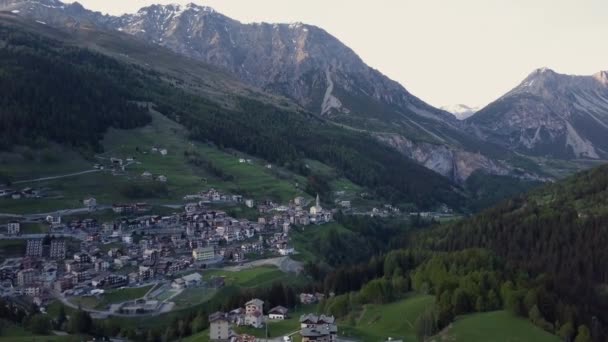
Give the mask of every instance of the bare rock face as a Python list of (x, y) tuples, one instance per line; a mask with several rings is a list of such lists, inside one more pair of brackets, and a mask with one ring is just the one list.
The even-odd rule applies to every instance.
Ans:
[(414, 142), (402, 136), (394, 135), (378, 135), (377, 138), (400, 151), (401, 153), (410, 158), (444, 176), (449, 178), (458, 183), (463, 183), (475, 171), (481, 170), (488, 174), (499, 175), (510, 175), (513, 169), (507, 165), (492, 160), (480, 154), (468, 152), (461, 149), (450, 148), (444, 145), (439, 145), (427, 143)]
[(608, 90), (607, 73), (603, 71), (591, 76), (575, 76), (559, 74), (549, 69), (544, 68), (536, 70), (514, 89), (467, 120), (472, 130), (481, 138), (494, 142), (511, 149), (525, 154), (563, 158), (584, 158), (593, 159), (606, 158), (608, 154)]

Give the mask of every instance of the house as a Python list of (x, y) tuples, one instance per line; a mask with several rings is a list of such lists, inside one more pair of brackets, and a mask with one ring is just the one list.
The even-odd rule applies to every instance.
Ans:
[(259, 312), (263, 312), (263, 307), (264, 303), (262, 300), (258, 299), (253, 299), (248, 302), (245, 305), (246, 310), (246, 314), (251, 314), (257, 311)]
[(277, 306), (269, 310), (269, 318), (272, 320), (283, 320), (287, 318), (288, 318), (288, 309), (282, 306)]
[(46, 217), (46, 221), (54, 228), (55, 228), (61, 225), (61, 216), (55, 216), (49, 215)]
[(245, 317), (245, 322), (244, 320), (245, 325), (250, 326), (254, 328), (262, 328), (264, 323), (263, 318), (263, 314), (261, 311), (257, 311), (250, 314), (246, 314)]
[(293, 247), (289, 247), (285, 246), (286, 247), (281, 248), (278, 250), (280, 255), (285, 256), (291, 255), (295, 253), (295, 251)]
[(144, 171), (141, 176), (143, 178), (150, 178), (152, 177), (152, 173), (151, 173), (148, 171)]
[(84, 206), (88, 208), (89, 210), (93, 210), (96, 208), (97, 204), (96, 198), (90, 197), (83, 200), (83, 202)]
[(163, 175), (161, 175), (157, 177), (157, 179), (159, 182), (166, 183), (167, 181), (167, 177)]
[(315, 341), (318, 342), (335, 342), (337, 337), (337, 327), (334, 316), (329, 316), (321, 315), (319, 316), (312, 314), (302, 315), (300, 318), (301, 329), (300, 333), (302, 337), (303, 342)]
[(159, 151), (162, 156), (166, 156), (168, 154), (168, 150), (163, 148), (161, 149), (159, 149)]
[(196, 261), (205, 261), (212, 260), (215, 258), (215, 254), (214, 247), (201, 247), (194, 249), (192, 252), (192, 256), (195, 262)]
[(52, 239), (50, 246), (49, 255), (51, 259), (65, 259), (66, 253), (66, 244), (65, 240), (61, 239), (54, 239), (53, 241)]
[(343, 200), (345, 201), (340, 201), (340, 206), (346, 209), (351, 208), (351, 201), (349, 201)]
[(202, 277), (203, 276), (198, 273), (194, 273), (190, 274), (174, 280), (173, 284), (172, 282), (172, 287), (175, 289), (180, 289), (200, 286), (202, 282)]
[(210, 315), (209, 318), (210, 327), (209, 328), (209, 336), (211, 341), (228, 341), (230, 338), (230, 323), (228, 319), (226, 314), (222, 312), (217, 312)]
[(337, 325), (324, 325), (320, 326), (308, 328), (303, 328), (300, 332), (302, 338), (302, 342), (308, 342), (312, 341), (319, 342), (331, 342), (336, 341), (337, 331)]
[(12, 221), (8, 223), (7, 229), (7, 233), (10, 235), (18, 235), (20, 232), (20, 223), (16, 221)]
[(253, 299), (245, 304), (245, 317), (244, 324), (256, 328), (261, 328), (263, 325), (263, 310), (264, 302), (259, 299)]
[(251, 335), (245, 334), (239, 334), (241, 335), (234, 336), (231, 341), (234, 342), (256, 342), (256, 337)]
[(301, 315), (300, 320), (301, 328), (313, 328), (318, 326), (335, 324), (335, 316), (330, 316), (322, 315), (318, 316), (314, 314)]
[(43, 247), (42, 240), (38, 239), (34, 240), (29, 240), (27, 241), (26, 250), (26, 256), (35, 257), (42, 257), (43, 251)]
[(245, 205), (249, 208), (253, 208), (254, 206), (254, 200), (252, 199), (246, 199), (245, 201)]
[(17, 285), (21, 287), (24, 287), (33, 283), (35, 279), (36, 275), (36, 271), (35, 270), (30, 268), (31, 269), (26, 269), (22, 270), (17, 273)]

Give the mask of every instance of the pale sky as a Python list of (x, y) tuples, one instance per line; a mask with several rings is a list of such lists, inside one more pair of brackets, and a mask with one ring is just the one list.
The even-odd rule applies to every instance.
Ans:
[(514, 87), (535, 68), (548, 67), (565, 74), (592, 74), (601, 70), (608, 70), (608, 0), (336, 0), (138, 0), (79, 0), (85, 7), (112, 14), (136, 12), (140, 7), (155, 3), (194, 3), (212, 7), (226, 15), (242, 22), (302, 22), (322, 27), (350, 47), (368, 64), (404, 85), (410, 92), (433, 105), (440, 106), (462, 103), (473, 106), (486, 105)]

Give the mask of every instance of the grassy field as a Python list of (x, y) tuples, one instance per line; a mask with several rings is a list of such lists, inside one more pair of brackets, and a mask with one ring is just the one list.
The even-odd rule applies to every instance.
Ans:
[(0, 260), (13, 257), (20, 257), (25, 254), (26, 244), (26, 240), (0, 240)]
[(21, 233), (24, 234), (45, 234), (49, 232), (49, 225), (42, 223), (25, 223), (21, 224)]
[(47, 336), (39, 335), (34, 335), (20, 326), (10, 322), (2, 320), (0, 320), (0, 342), (29, 342), (33, 341), (40, 342), (53, 341), (51, 342), (60, 341), (80, 341), (81, 338), (74, 336), (65, 336), (45, 335)]
[(348, 336), (360, 339), (364, 341), (380, 341), (385, 340), (389, 337), (406, 341), (416, 341), (414, 329), (414, 323), (417, 317), (429, 306), (435, 301), (433, 296), (414, 294), (398, 302), (382, 305), (365, 305), (354, 325), (352, 321), (339, 324), (340, 333)]
[(452, 326), (440, 334), (434, 341), (456, 341), (479, 342), (525, 342), (529, 341), (540, 342), (558, 342), (560, 339), (556, 336), (544, 331), (537, 327), (527, 320), (517, 317), (506, 311), (496, 311), (469, 315), (458, 318)]
[[(110, 158), (135, 158), (135, 162), (128, 166), (124, 173), (114, 175), (108, 170), (58, 179), (14, 184), (14, 188), (32, 187), (46, 190), (46, 197), (38, 199), (0, 199), (0, 212), (17, 214), (32, 213), (43, 213), (62, 209), (81, 208), (84, 197), (93, 196), (102, 204), (130, 201), (146, 201), (153, 204), (181, 203), (184, 195), (192, 194), (204, 189), (213, 187), (228, 193), (238, 193), (257, 199), (268, 198), (285, 202), (303, 193), (295, 184), (305, 184), (304, 178), (275, 166), (268, 170), (264, 161), (230, 151), (224, 151), (206, 144), (190, 141), (184, 127), (153, 111), (153, 121), (148, 126), (132, 130), (110, 129), (102, 142), (105, 152), (100, 155), (84, 157), (77, 153), (57, 146), (40, 151), (26, 149), (0, 154), (0, 166), (5, 174), (15, 181), (33, 180), (37, 178), (62, 175), (89, 170), (97, 163), (108, 165)], [(126, 185), (143, 180), (141, 174), (146, 170), (154, 176), (165, 175), (168, 179), (167, 183), (169, 194), (166, 198), (150, 198), (132, 199), (125, 197), (121, 191)], [(226, 181), (213, 176), (205, 168), (189, 164), (184, 154), (186, 150), (195, 152), (225, 174), (231, 176), (232, 180)], [(166, 148), (168, 152), (166, 156), (151, 151), (152, 147)], [(239, 163), (239, 158), (251, 159), (253, 163)]]
[[(280, 337), (293, 332), (299, 330), (299, 319), (302, 314), (311, 313), (317, 313), (317, 305), (305, 305), (297, 307), (294, 311), (289, 313), (289, 318), (285, 320), (270, 320), (268, 324), (268, 337), (273, 338)], [(236, 332), (249, 334), (261, 338), (266, 337), (266, 329), (256, 329), (249, 327), (235, 327)]]
[(298, 279), (292, 275), (284, 273), (275, 267), (269, 266), (263, 266), (243, 270), (236, 272), (221, 270), (209, 270), (203, 273), (205, 280), (215, 276), (221, 276), (225, 277), (226, 283), (228, 285), (233, 285), (248, 288), (268, 286), (277, 281), (290, 281)]
[[(180, 125), (170, 120), (158, 113), (153, 112), (153, 122), (146, 127), (127, 131), (114, 129), (109, 131), (104, 140), (106, 151), (103, 156), (107, 158), (114, 157), (125, 158), (134, 156), (138, 162), (129, 169), (134, 178), (147, 171), (155, 175), (165, 175), (168, 179), (168, 185), (173, 197), (181, 199), (184, 195), (194, 193), (205, 188), (213, 187), (227, 192), (244, 194), (256, 198), (270, 198), (285, 201), (297, 196), (300, 192), (295, 187), (295, 183), (304, 179), (288, 173), (281, 178), (276, 176), (277, 172), (266, 168), (263, 161), (233, 152), (223, 151), (209, 145), (188, 140), (186, 130)], [(208, 161), (225, 174), (230, 176), (234, 179), (228, 182), (215, 177), (202, 167), (198, 167), (187, 162), (187, 158), (184, 154), (185, 150), (198, 153), (203, 159)], [(166, 156), (151, 151), (152, 147), (166, 148), (168, 152)], [(251, 159), (253, 164), (239, 163), (240, 158)]]
[(189, 288), (184, 290), (177, 296), (170, 300), (175, 303), (177, 310), (194, 306), (205, 302), (211, 299), (217, 293), (217, 289), (199, 288)]

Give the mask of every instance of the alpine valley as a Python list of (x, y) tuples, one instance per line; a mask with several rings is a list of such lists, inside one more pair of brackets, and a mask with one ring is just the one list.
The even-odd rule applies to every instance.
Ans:
[(460, 105), (435, 108), (366, 63), (350, 48), (322, 28), (302, 23), (242, 23), (211, 8), (194, 4), (149, 5), (134, 13), (112, 16), (58, 0), (0, 0), (0, 305), (0, 342), (25, 340), (218, 341), (341, 341), (577, 341), (605, 341), (608, 334), (608, 293), (606, 268), (608, 167), (599, 165), (608, 159), (608, 71), (588, 76), (563, 75), (547, 68), (537, 69), (508, 93), (481, 109)]

